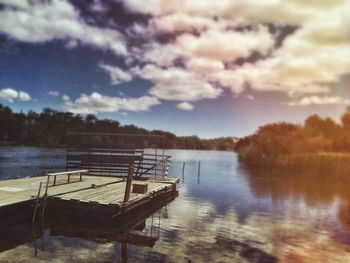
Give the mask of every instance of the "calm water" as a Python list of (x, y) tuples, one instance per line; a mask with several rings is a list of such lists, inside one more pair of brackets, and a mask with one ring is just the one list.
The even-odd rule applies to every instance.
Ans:
[[(44, 233), (45, 249), (39, 248), (38, 255), (34, 258), (32, 242), (22, 244), (12, 249), (0, 253), (0, 262), (122, 262), (127, 256), (128, 262), (350, 262), (350, 179), (321, 177), (316, 174), (290, 174), (273, 171), (248, 171), (239, 165), (236, 154), (229, 152), (217, 152), (174, 150), (169, 152), (173, 157), (170, 173), (171, 177), (179, 177), (179, 197), (147, 219), (143, 230), (138, 234), (155, 235), (160, 238), (154, 242), (153, 247), (128, 244), (126, 256), (121, 254), (121, 244), (117, 241), (108, 241), (101, 239), (70, 237), (63, 235), (50, 235), (49, 230)], [(43, 169), (56, 171), (64, 168), (65, 151), (30, 148), (12, 147), (14, 148), (0, 148), (0, 179), (23, 177), (42, 173)], [(185, 177), (181, 176), (182, 162), (186, 162)], [(201, 174), (197, 173), (198, 161), (201, 161)]]

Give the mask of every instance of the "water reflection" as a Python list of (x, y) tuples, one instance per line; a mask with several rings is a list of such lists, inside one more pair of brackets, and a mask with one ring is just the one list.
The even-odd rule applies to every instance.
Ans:
[(301, 199), (308, 207), (329, 207), (335, 203), (339, 206), (337, 215), (340, 222), (346, 227), (350, 229), (350, 193), (349, 189), (350, 183), (350, 178), (348, 174), (339, 171), (335, 174), (326, 174), (321, 171), (313, 170), (295, 172), (276, 170), (272, 170), (250, 169), (241, 165), (244, 170), (251, 189), (258, 198), (270, 198), (277, 203), (286, 200), (296, 202)]
[[(305, 245), (308, 242), (312, 243), (321, 238), (327, 246), (326, 250), (333, 250), (340, 249), (339, 253), (343, 254), (350, 250), (350, 194), (349, 190), (350, 178), (348, 174), (340, 169), (332, 172), (314, 167), (307, 170), (297, 172), (274, 169), (265, 170), (257, 169), (252, 169), (241, 165), (241, 169), (244, 171), (250, 187), (255, 196), (260, 199), (265, 198), (271, 199), (274, 204), (283, 204), (283, 208), (284, 215), (289, 212), (294, 218), (292, 224), (298, 224), (308, 225), (310, 229), (305, 229), (305, 233), (298, 233), (300, 237), (292, 236), (295, 229), (289, 231), (290, 239), (297, 240)], [(346, 262), (345, 258), (339, 257), (337, 259), (330, 255), (328, 255), (330, 262)], [(275, 238), (277, 237), (279, 233), (275, 233)], [(288, 220), (284, 218), (284, 223)]]
[[(119, 253), (115, 252), (115, 256), (119, 255), (120, 262), (128, 262), (128, 245), (153, 248), (160, 236), (161, 220), (168, 217), (167, 206), (175, 197), (162, 201), (154, 203), (146, 208), (134, 212), (127, 216), (123, 216), (116, 220), (102, 217), (98, 220), (93, 220), (89, 217), (78, 217), (74, 215), (74, 211), (50, 211), (45, 218), (44, 225), (37, 222), (33, 229), (30, 219), (23, 219), (19, 217), (14, 217), (10, 220), (3, 218), (0, 221), (2, 227), (0, 231), (0, 252), (8, 251), (22, 245), (33, 248), (32, 255), (28, 254), (24, 257), (28, 261), (45, 260), (49, 260), (53, 253), (57, 253), (56, 248), (52, 249), (58, 241), (63, 239), (72, 241), (71, 247), (80, 247), (82, 241), (87, 241), (105, 244), (116, 243), (120, 246)], [(0, 262), (17, 262), (13, 256), (5, 257)], [(76, 259), (72, 259), (66, 262), (75, 262)], [(34, 256), (37, 250), (38, 252), (37, 256)]]
[[(161, 210), (161, 226), (158, 231), (159, 239), (142, 238), (136, 241), (134, 236), (140, 229), (149, 236), (151, 229), (151, 218), (147, 219), (145, 228), (143, 221), (137, 222), (128, 230), (128, 234), (114, 229), (122, 229), (120, 225), (111, 227), (107, 225), (89, 226), (77, 222), (72, 218), (67, 222), (56, 224), (45, 223), (45, 229), (42, 233), (45, 246), (43, 251), (40, 247), (41, 243), (38, 239), (39, 252), (38, 257), (34, 259), (32, 242), (26, 241), (25, 236), (31, 237), (31, 228), (26, 232), (17, 227), (21, 234), (13, 229), (5, 235), (6, 227), (0, 229), (0, 241), (8, 247), (0, 255), (0, 262), (122, 262), (126, 253), (129, 262), (291, 262), (350, 262), (350, 195), (349, 191), (350, 179), (346, 175), (325, 173), (310, 172), (306, 171), (297, 173), (271, 170), (265, 171), (248, 169), (239, 164), (234, 153), (224, 152), (189, 151), (174, 150), (168, 153), (174, 157), (169, 175), (182, 179), (183, 162), (186, 162), (184, 178), (179, 185), (179, 197), (168, 205), (166, 210)], [(157, 214), (154, 218), (153, 230), (157, 230)], [(24, 238), (20, 243), (15, 244), (11, 239)], [(201, 161), (200, 177), (198, 177), (198, 161)], [(54, 220), (61, 222), (57, 215)], [(7, 235), (5, 242), (1, 237)]]

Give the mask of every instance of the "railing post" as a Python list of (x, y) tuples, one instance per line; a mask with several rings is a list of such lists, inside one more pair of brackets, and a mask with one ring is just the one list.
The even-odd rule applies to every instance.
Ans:
[(134, 170), (134, 168), (132, 164), (130, 164), (129, 167), (127, 179), (126, 184), (124, 199), (124, 203), (129, 201), (130, 194), (131, 190), (132, 179)]

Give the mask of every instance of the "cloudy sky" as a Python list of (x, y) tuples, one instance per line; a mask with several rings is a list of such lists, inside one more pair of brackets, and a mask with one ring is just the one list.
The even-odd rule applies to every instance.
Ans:
[(254, 132), (260, 124), (282, 120), (299, 123), (307, 116), (313, 113), (337, 119), (350, 101), (350, 0), (158, 0), (56, 0), (50, 1), (0, 0), (0, 103), (9, 106), (16, 111), (32, 109), (38, 111), (46, 107), (83, 114), (93, 113), (102, 118), (118, 119), (123, 125), (131, 123), (149, 129), (163, 129), (182, 135), (196, 134), (202, 137), (231, 136), (241, 136)]

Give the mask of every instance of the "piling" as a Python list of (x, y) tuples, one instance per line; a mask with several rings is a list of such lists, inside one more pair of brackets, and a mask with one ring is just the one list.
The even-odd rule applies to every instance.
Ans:
[(34, 243), (35, 255), (36, 257), (37, 253), (36, 240), (35, 223), (36, 215), (39, 204), (41, 190), (42, 186), (42, 182), (40, 182), (38, 192), (35, 203), (33, 216), (32, 221), (33, 238)]
[(185, 162), (183, 163), (182, 172), (182, 182), (184, 182), (184, 181), (185, 177), (184, 179), (185, 167)]
[(200, 175), (201, 163), (199, 160), (198, 165), (198, 169), (197, 180), (198, 186), (200, 183)]

